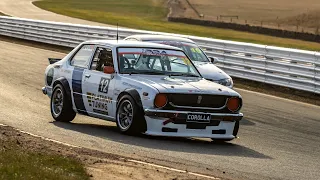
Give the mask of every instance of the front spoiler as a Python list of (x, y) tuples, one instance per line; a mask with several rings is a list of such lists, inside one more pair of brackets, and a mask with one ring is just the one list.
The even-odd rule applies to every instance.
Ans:
[[(186, 119), (188, 114), (190, 113), (194, 113), (195, 112), (187, 111), (183, 111), (165, 110), (149, 109), (145, 109), (145, 116), (151, 117), (166, 118), (173, 118)], [(241, 113), (234, 114), (226, 113), (209, 113), (197, 112), (197, 114), (210, 114), (211, 116), (211, 122), (212, 120), (217, 121), (239, 121), (243, 118), (243, 114)]]

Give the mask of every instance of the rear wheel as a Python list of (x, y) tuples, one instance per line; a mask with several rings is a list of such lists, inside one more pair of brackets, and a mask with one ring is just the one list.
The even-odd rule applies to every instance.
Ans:
[(141, 109), (130, 95), (125, 95), (120, 98), (120, 100), (118, 106), (117, 105), (116, 120), (117, 126), (120, 132), (126, 134), (137, 134), (146, 131), (146, 123), (144, 118), (142, 109)]
[[(239, 129), (239, 121), (236, 121), (235, 124), (233, 132), (233, 136), (237, 137), (237, 136)], [(218, 143), (231, 141), (235, 138), (229, 139), (221, 139), (211, 138), (213, 141)]]
[(73, 111), (72, 106), (71, 98), (67, 96), (65, 90), (61, 84), (59, 84), (54, 87), (53, 92), (51, 98), (51, 113), (53, 118), (57, 121), (65, 122), (69, 122), (73, 120), (77, 114)]

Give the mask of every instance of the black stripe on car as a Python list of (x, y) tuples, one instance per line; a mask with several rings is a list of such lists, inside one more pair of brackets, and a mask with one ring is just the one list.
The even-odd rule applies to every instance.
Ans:
[(80, 113), (87, 115), (87, 111), (84, 104), (83, 98), (82, 85), (82, 81), (84, 69), (75, 67), (72, 76), (72, 86), (74, 101), (76, 108), (79, 112)]

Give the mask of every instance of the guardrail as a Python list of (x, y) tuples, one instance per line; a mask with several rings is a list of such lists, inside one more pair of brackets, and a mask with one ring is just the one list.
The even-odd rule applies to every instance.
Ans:
[[(189, 38), (197, 43), (208, 55), (218, 57), (219, 61), (216, 65), (232, 76), (261, 82), (276, 85), (312, 92), (320, 94), (320, 53), (318, 52), (300, 50), (261, 45), (221, 40), (191, 36), (129, 29), (119, 28), (118, 31), (120, 40), (130, 35), (137, 34), (157, 34), (170, 35)], [(69, 47), (74, 47), (84, 41), (94, 39), (115, 39), (117, 32), (116, 28), (94, 26), (79, 25), (26, 19), (9, 17), (0, 17), (0, 35), (8, 36), (18, 38), (51, 44)]]

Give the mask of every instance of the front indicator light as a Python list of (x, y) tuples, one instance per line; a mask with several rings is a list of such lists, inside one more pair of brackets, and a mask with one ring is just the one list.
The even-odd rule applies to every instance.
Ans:
[(157, 108), (161, 108), (165, 106), (166, 106), (166, 105), (168, 101), (167, 96), (164, 94), (157, 94), (154, 100), (154, 104)]
[(241, 104), (240, 99), (236, 97), (231, 97), (233, 98), (229, 98), (227, 103), (227, 107), (230, 111), (235, 112), (239, 110)]

